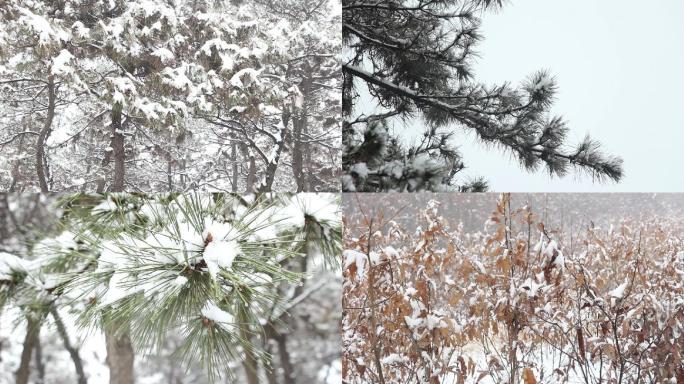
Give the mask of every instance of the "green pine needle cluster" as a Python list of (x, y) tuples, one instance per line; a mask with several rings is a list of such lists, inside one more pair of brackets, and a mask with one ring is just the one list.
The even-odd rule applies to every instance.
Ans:
[(40, 260), (41, 269), (27, 272), (8, 283), (20, 287), (29, 273), (51, 281), (47, 289), (45, 284), (24, 284), (34, 291), (30, 294), (16, 294), (17, 288), (0, 290), (0, 305), (12, 297), (43, 298), (30, 301), (46, 317), (51, 306), (57, 303), (79, 309), (78, 323), (84, 330), (104, 330), (129, 337), (138, 354), (149, 355), (161, 350), (169, 333), (180, 334), (183, 341), (174, 354), (187, 367), (201, 363), (212, 381), (222, 377), (233, 378), (232, 366), (249, 356), (268, 365), (269, 355), (258, 347), (265, 326), (278, 324), (289, 303), (282, 295), (282, 287), (303, 284), (310, 274), (299, 268), (299, 260), (308, 254), (330, 268), (337, 268), (341, 244), (341, 223), (338, 197), (331, 194), (265, 194), (261, 195), (191, 194), (141, 195), (136, 194), (80, 195), (63, 196), (59, 202), (61, 213), (62, 241), (43, 241), (34, 246), (34, 258)]

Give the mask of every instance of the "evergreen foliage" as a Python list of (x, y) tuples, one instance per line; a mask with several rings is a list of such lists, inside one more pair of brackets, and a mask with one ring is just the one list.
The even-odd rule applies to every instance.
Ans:
[[(465, 167), (454, 141), (456, 127), (472, 133), (485, 145), (493, 146), (513, 155), (527, 171), (534, 171), (544, 167), (552, 176), (564, 176), (573, 168), (586, 172), (599, 181), (619, 181), (622, 176), (622, 159), (601, 153), (600, 144), (588, 136), (575, 146), (567, 145), (568, 126), (562, 118), (550, 116), (549, 112), (557, 87), (553, 77), (545, 71), (535, 73), (517, 87), (508, 84), (488, 85), (478, 82), (473, 71), (476, 44), (482, 39), (479, 31), (481, 13), (502, 7), (502, 1), (464, 0), (423, 0), (413, 1), (393, 0), (374, 2), (362, 0), (343, 0), (343, 42), (349, 53), (343, 65), (343, 112), (345, 116), (343, 131), (343, 189), (364, 191), (477, 190), (486, 189), (486, 184), (481, 179), (463, 183), (455, 177)], [(426, 124), (422, 140), (410, 145), (400, 141), (401, 133), (390, 131), (386, 123), (393, 119), (406, 120), (421, 117)], [(360, 105), (367, 102), (368, 94), (378, 106), (377, 114), (363, 115)]]
[(337, 196), (324, 194), (274, 195), (175, 194), (163, 195), (110, 194), (106, 195), (67, 195), (61, 198), (61, 234), (49, 237), (32, 246), (32, 262), (15, 257), (8, 276), (0, 275), (0, 303), (21, 306), (28, 317), (43, 318), (57, 308), (69, 308), (77, 313), (80, 327), (92, 331), (105, 330), (130, 337), (137, 354), (154, 355), (165, 345), (170, 334), (181, 335), (181, 341), (173, 355), (187, 368), (200, 363), (212, 381), (222, 377), (234, 378), (234, 366), (250, 359), (268, 369), (270, 356), (264, 348), (267, 340), (267, 330), (285, 326), (283, 317), (296, 303), (283, 290), (300, 285), (313, 276), (299, 267), (305, 255), (336, 270), (341, 246), (341, 226)]
[(336, 1), (280, 2), (247, 2), (176, 0), (74, 0), (47, 2), (11, 0), (2, 2), (0, 38), (0, 107), (4, 112), (0, 119), (0, 189), (13, 190), (118, 192), (123, 190), (172, 191), (195, 189), (241, 192), (294, 191), (334, 191), (339, 189), (339, 114), (339, 65), (335, 57), (340, 48), (339, 27), (340, 17)]

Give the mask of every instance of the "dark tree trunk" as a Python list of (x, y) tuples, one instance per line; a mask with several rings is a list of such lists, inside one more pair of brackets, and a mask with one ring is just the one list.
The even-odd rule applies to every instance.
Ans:
[[(267, 370), (266, 371), (266, 375), (267, 383), (270, 384), (278, 384), (276, 373), (276, 370), (274, 369), (272, 361), (271, 361)], [(273, 355), (273, 346), (271, 343), (267, 343), (266, 346), (266, 351), (269, 355)]]
[(305, 190), (305, 183), (303, 169), (303, 153), (302, 132), (305, 116), (298, 116), (293, 119), (292, 146), (292, 169), (297, 188), (296, 192), (301, 192)]
[(40, 320), (29, 318), (26, 320), (28, 320), (27, 330), (23, 344), (23, 349), (19, 367), (16, 373), (16, 384), (27, 384), (30, 376), (30, 363), (34, 348), (39, 338), (40, 326)]
[(249, 163), (248, 174), (246, 180), (246, 185), (245, 192), (250, 193), (254, 192), (254, 185), (256, 182), (256, 162), (254, 154), (249, 151), (247, 145), (241, 144), (241, 149), (243, 156), (249, 159)]
[(283, 370), (283, 384), (295, 384), (294, 369), (287, 346), (287, 334), (279, 334), (276, 339), (278, 344), (278, 349), (280, 362)]
[(167, 160), (167, 181), (168, 191), (171, 192), (174, 190), (173, 180), (173, 176), (172, 171), (173, 171), (171, 155)]
[[(305, 191), (315, 191), (316, 181), (316, 172), (313, 168), (311, 148), (312, 147), (311, 143), (306, 142), (303, 146), (304, 157), (304, 168), (306, 168), (308, 176)], [(304, 137), (309, 137), (309, 131), (308, 120), (303, 129)]]
[[(304, 173), (305, 157), (307, 161), (306, 164), (308, 165), (310, 158), (304, 134), (308, 132), (308, 107), (307, 103), (311, 95), (311, 85), (312, 79), (306, 76), (299, 85), (303, 100), (302, 108), (298, 110), (293, 118), (293, 127), (292, 138), (293, 144), (292, 157), (292, 167), (293, 173), (297, 186), (297, 192), (301, 192), (310, 190), (310, 184), (307, 188), (307, 178)], [(313, 69), (308, 66), (304, 68), (307, 73), (312, 73)]]
[[(258, 384), (260, 383), (258, 375), (258, 362), (252, 351), (247, 350), (244, 357), (243, 366), (245, 373), (247, 384)], [(238, 312), (240, 337), (243, 339), (248, 341), (252, 339), (248, 326), (249, 322), (244, 309), (239, 309)]]
[(114, 163), (114, 171), (112, 184), (110, 190), (114, 192), (120, 192), (124, 190), (125, 164), (124, 141), (124, 134), (122, 126), (122, 105), (117, 103), (113, 106), (111, 115), (112, 143), (112, 152)]
[(3, 241), (10, 238), (11, 233), (10, 228), (10, 221), (9, 217), (10, 213), (8, 198), (8, 193), (0, 193), (0, 246)]
[(47, 164), (45, 156), (45, 147), (47, 139), (52, 131), (52, 123), (54, 118), (55, 108), (55, 99), (54, 78), (51, 74), (48, 78), (47, 88), (48, 98), (47, 115), (43, 126), (38, 137), (36, 145), (36, 170), (41, 192), (45, 193), (49, 191), (47, 172)]
[[(106, 174), (107, 170), (105, 169), (111, 160), (111, 151), (107, 151), (105, 154), (101, 164), (101, 171), (102, 173), (98, 179), (96, 186), (96, 193), (104, 193), (107, 179)], [(114, 140), (110, 141), (110, 146), (112, 145), (113, 141)]]
[(77, 384), (87, 384), (87, 380), (78, 350), (70, 342), (66, 328), (54, 304), (50, 309), (50, 312), (55, 322), (59, 334), (62, 339), (65, 348), (68, 352), (74, 364), (75, 370), (77, 374)]
[(231, 188), (232, 192), (237, 192), (238, 188), (238, 165), (237, 160), (238, 156), (237, 149), (237, 142), (233, 141), (231, 145), (231, 153), (232, 169), (232, 173), (231, 178), (232, 176)]
[(280, 142), (275, 142), (276, 149), (274, 158), (267, 164), (264, 181), (259, 184), (257, 193), (271, 192), (275, 174), (279, 165), (280, 158), (284, 144), (288, 139), (288, 131), (287, 127), (290, 119), (290, 112), (283, 112), (282, 119), (282, 127), (280, 131)]
[[(112, 157), (112, 151), (106, 151), (102, 160), (100, 174), (97, 181), (96, 186), (96, 192), (101, 193), (105, 192), (105, 188), (107, 183), (108, 172), (109, 174), (108, 165), (110, 164)], [(113, 134), (110, 134), (110, 140), (109, 147), (112, 148), (114, 147), (114, 138)], [(112, 129), (110, 126), (110, 130)]]
[[(107, 356), (106, 360), (110, 371), (110, 384), (134, 384), (134, 352), (128, 331), (127, 329), (121, 329), (121, 324), (113, 326), (106, 327), (104, 331), (107, 352)], [(115, 181), (112, 188), (112, 192), (119, 192), (123, 191), (123, 168), (121, 168), (121, 173), (120, 185)], [(116, 181), (116, 170), (115, 172), (115, 179)], [(119, 119), (120, 117), (120, 109), (119, 111)], [(121, 125), (119, 120), (119, 126)]]
[(117, 329), (105, 329), (105, 334), (107, 354), (106, 360), (110, 371), (110, 384), (134, 384), (134, 353), (128, 333), (117, 333)]
[(37, 384), (45, 384), (45, 366), (43, 363), (42, 351), (42, 347), (39, 335), (36, 338), (35, 352), (34, 356), (36, 368), (37, 368), (38, 376)]

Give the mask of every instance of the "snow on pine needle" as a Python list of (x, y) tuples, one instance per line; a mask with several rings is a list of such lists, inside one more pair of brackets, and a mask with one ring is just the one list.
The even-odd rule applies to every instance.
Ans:
[(175, 353), (187, 363), (199, 361), (207, 368), (210, 377), (231, 376), (233, 372), (224, 370), (228, 363), (241, 360), (247, 350), (259, 360), (268, 360), (267, 354), (251, 342), (254, 336), (263, 333), (262, 327), (276, 322), (291, 304), (279, 287), (299, 283), (311, 277), (293, 267), (307, 252), (326, 260), (338, 259), (340, 251), (341, 223), (338, 198), (334, 194), (266, 195), (161, 195), (147, 196), (120, 193), (105, 195), (75, 195), (64, 197), (60, 202), (66, 231), (61, 235), (70, 240), (64, 243), (46, 242), (40, 247), (48, 255), (44, 265), (72, 267), (60, 275), (57, 294), (83, 306), (78, 322), (82, 328), (113, 327), (125, 324), (135, 345), (142, 353), (153, 354), (164, 342), (169, 332), (180, 332), (184, 340)]

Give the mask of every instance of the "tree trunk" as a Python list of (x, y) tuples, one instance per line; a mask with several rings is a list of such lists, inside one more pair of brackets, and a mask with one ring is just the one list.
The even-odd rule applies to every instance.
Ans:
[(303, 156), (302, 133), (302, 129), (304, 116), (298, 116), (293, 119), (292, 146), (292, 171), (297, 187), (296, 192), (301, 192), (305, 190), (305, 183), (303, 171)]
[(172, 160), (170, 155), (167, 161), (167, 182), (168, 192), (172, 192), (174, 188), (173, 181), (173, 177), (172, 170), (173, 172), (172, 164)]
[(27, 317), (28, 322), (26, 335), (23, 344), (23, 349), (19, 367), (16, 373), (16, 384), (27, 384), (30, 376), (30, 363), (34, 348), (39, 338), (40, 324), (40, 320)]
[(112, 143), (112, 152), (114, 163), (114, 168), (113, 181), (110, 190), (114, 192), (120, 192), (124, 190), (125, 163), (124, 142), (124, 133), (122, 127), (122, 104), (117, 103), (113, 106), (111, 115)]
[[(111, 160), (111, 151), (106, 151), (101, 164), (101, 173), (96, 184), (96, 193), (104, 193), (107, 179), (107, 170), (105, 169)], [(113, 137), (110, 141), (110, 146), (114, 145), (113, 144)]]
[(58, 312), (56, 307), (54, 305), (50, 307), (50, 312), (56, 324), (57, 329), (60, 336), (62, 338), (65, 349), (67, 350), (74, 364), (77, 375), (77, 384), (87, 384), (87, 379), (84, 370), (81, 358), (78, 351), (70, 342), (66, 328), (63, 322), (61, 317)]
[(243, 156), (248, 158), (249, 162), (248, 175), (247, 174), (245, 193), (250, 193), (254, 192), (254, 185), (256, 181), (256, 162), (254, 154), (249, 151), (248, 146), (242, 143), (241, 149)]
[(9, 239), (11, 234), (9, 217), (10, 213), (8, 198), (8, 193), (0, 193), (0, 246), (2, 241)]
[(231, 145), (231, 150), (232, 172), (232, 179), (231, 188), (232, 192), (237, 192), (238, 186), (238, 170), (237, 155), (238, 157), (237, 150), (237, 142), (233, 141)]
[(280, 129), (280, 141), (275, 143), (276, 148), (274, 156), (269, 162), (266, 167), (265, 176), (264, 180), (258, 185), (257, 193), (271, 192), (272, 186), (279, 163), (280, 157), (284, 144), (287, 140), (288, 131), (287, 127), (289, 123), (290, 116), (290, 112), (283, 112), (282, 119), (282, 126)]
[(110, 384), (134, 384), (134, 353), (128, 333), (117, 333), (117, 329), (105, 329), (105, 334), (107, 354), (106, 360), (110, 371)]
[[(243, 363), (247, 384), (259, 384), (258, 369), (258, 362), (255, 357), (253, 352), (250, 350), (246, 350)], [(240, 337), (245, 340), (249, 341), (251, 338), (250, 332), (248, 326), (248, 320), (244, 309), (239, 309), (238, 312)]]
[(287, 334), (279, 334), (276, 339), (278, 344), (278, 348), (279, 356), (281, 364), (283, 370), (283, 374), (284, 384), (295, 384), (294, 369), (287, 346)]
[[(304, 166), (307, 170), (306, 174), (308, 175), (305, 190), (310, 192), (316, 190), (316, 175), (317, 173), (315, 169), (313, 169), (312, 154), (311, 147), (312, 147), (311, 143), (306, 142), (303, 146), (304, 160)], [(304, 137), (309, 137), (309, 132), (308, 119), (303, 128)]]
[(35, 352), (34, 354), (35, 364), (37, 369), (38, 375), (38, 380), (35, 382), (38, 384), (45, 384), (45, 366), (43, 363), (42, 351), (42, 347), (39, 335), (36, 338)]
[(45, 156), (45, 147), (47, 139), (51, 133), (55, 109), (55, 99), (54, 78), (51, 74), (48, 78), (47, 88), (48, 96), (47, 114), (46, 119), (38, 137), (36, 145), (36, 170), (40, 187), (42, 193), (48, 192), (49, 188), (47, 180), (47, 164)]
[[(307, 167), (310, 159), (310, 154), (307, 150), (308, 145), (304, 141), (304, 135), (308, 130), (308, 107), (307, 103), (311, 95), (311, 87), (312, 79), (309, 77), (305, 77), (298, 86), (302, 95), (303, 103), (301, 109), (300, 107), (293, 119), (293, 133), (292, 167), (293, 173), (297, 186), (297, 192), (301, 192), (310, 190), (310, 184), (307, 188), (307, 178), (304, 173), (305, 156)], [(305, 68), (306, 73), (313, 73), (313, 69), (308, 64)]]
[[(105, 329), (105, 334), (107, 353), (107, 361), (110, 371), (110, 384), (134, 384), (134, 353), (130, 337), (128, 332), (119, 332), (120, 326), (116, 327)], [(124, 188), (125, 165), (124, 142), (124, 133), (122, 127), (122, 105), (117, 103), (112, 107), (112, 153), (114, 160), (114, 170), (113, 181), (109, 191), (116, 192), (123, 192)]]
[[(267, 384), (278, 384), (277, 378), (276, 375), (276, 371), (273, 366), (272, 359), (269, 363), (269, 366), (267, 370), (266, 369), (266, 374)], [(272, 350), (273, 345), (269, 341), (266, 346), (266, 351), (269, 355), (273, 355)]]

